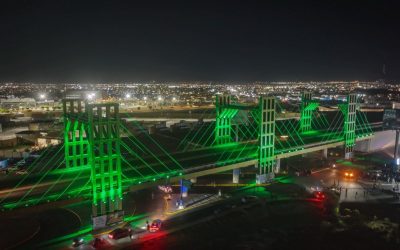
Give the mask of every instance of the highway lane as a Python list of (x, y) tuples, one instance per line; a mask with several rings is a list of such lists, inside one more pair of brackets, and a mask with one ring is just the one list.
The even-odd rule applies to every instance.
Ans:
[[(311, 192), (318, 189), (322, 190), (325, 188), (329, 188), (335, 185), (340, 189), (341, 187), (340, 197), (340, 201), (367, 201), (367, 196), (366, 194), (367, 190), (364, 185), (357, 181), (358, 177), (357, 171), (353, 169), (339, 163), (336, 163), (336, 168), (327, 168), (313, 173), (309, 176), (300, 176), (294, 179), (295, 183), (303, 186)], [(345, 172), (353, 172), (355, 176), (351, 178), (345, 176)]]

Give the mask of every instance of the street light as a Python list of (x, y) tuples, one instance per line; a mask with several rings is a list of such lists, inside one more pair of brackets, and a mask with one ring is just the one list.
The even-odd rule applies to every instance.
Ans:
[(46, 98), (46, 95), (43, 93), (42, 92), (39, 96), (39, 98), (43, 100), (44, 99)]
[(87, 95), (87, 99), (89, 100), (93, 100), (95, 96), (95, 93), (90, 93), (88, 94)]
[(125, 95), (126, 99), (127, 99), (131, 98), (131, 94), (128, 93)]

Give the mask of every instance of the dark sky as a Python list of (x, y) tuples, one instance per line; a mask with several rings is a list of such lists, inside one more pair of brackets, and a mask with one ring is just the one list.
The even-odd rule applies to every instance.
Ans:
[(375, 80), (382, 77), (382, 65), (386, 64), (387, 79), (400, 80), (400, 1), (369, 0), (323, 1), (266, 1), (160, 1), (71, 1), (56, 0), (50, 1), (11, 1), (0, 1), (0, 81), (35, 82), (67, 82), (150, 81), (198, 80), (215, 81), (345, 80)]

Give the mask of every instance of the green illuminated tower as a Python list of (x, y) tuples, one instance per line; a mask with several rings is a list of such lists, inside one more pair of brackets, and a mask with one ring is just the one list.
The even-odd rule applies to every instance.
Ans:
[(349, 94), (347, 98), (347, 103), (339, 106), (344, 116), (344, 124), (343, 129), (344, 135), (343, 133), (345, 144), (345, 159), (349, 159), (352, 158), (353, 154), (353, 148), (355, 144), (356, 136), (355, 132), (356, 124), (356, 116), (357, 102), (357, 98), (356, 94)]
[(122, 209), (121, 153), (120, 152), (120, 135), (119, 130), (120, 126), (119, 111), (119, 105), (115, 103), (102, 103), (100, 104), (90, 104), (87, 109), (88, 115), (89, 127), (88, 131), (90, 148), (90, 164), (92, 168), (93, 206), (93, 215), (101, 215), (112, 212), (117, 211)]
[(300, 132), (302, 133), (307, 132), (312, 130), (312, 115), (315, 109), (319, 106), (318, 102), (312, 101), (312, 96), (310, 92), (304, 92), (302, 95), (300, 111)]
[(259, 100), (259, 115), (258, 138), (259, 142), (258, 159), (258, 165), (260, 169), (260, 176), (264, 176), (257, 181), (259, 182), (265, 182), (261, 179), (265, 178), (267, 180), (273, 178), (274, 158), (274, 152), (275, 124), (275, 110), (276, 112), (275, 98), (262, 96)]
[(64, 128), (64, 138), (65, 160), (66, 168), (79, 167), (87, 166), (88, 162), (88, 153), (89, 149), (88, 144), (88, 139), (86, 135), (87, 127), (87, 123), (83, 122), (84, 114), (85, 103), (81, 100), (73, 99), (63, 100)]
[(82, 166), (81, 158), (84, 158), (83, 162), (91, 167), (91, 175), (93, 203), (92, 202), (93, 216), (105, 215), (122, 209), (121, 155), (120, 152), (120, 132), (119, 105), (115, 103), (109, 103), (89, 104), (80, 100), (64, 100), (65, 134), (65, 144), (67, 167), (73, 167)]
[(231, 120), (233, 116), (238, 112), (234, 110), (227, 109), (227, 106), (231, 104), (231, 96), (229, 95), (217, 95), (216, 98), (216, 115), (215, 138), (215, 142), (217, 145), (224, 144), (231, 142), (231, 129), (232, 131), (231, 124)]

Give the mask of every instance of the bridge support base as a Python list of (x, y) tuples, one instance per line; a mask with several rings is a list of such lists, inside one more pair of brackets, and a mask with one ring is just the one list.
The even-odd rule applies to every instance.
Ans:
[(327, 149), (323, 149), (322, 152), (322, 157), (323, 159), (327, 159), (328, 157), (328, 149), (326, 148)]
[(346, 152), (345, 155), (345, 160), (349, 160), (353, 158), (353, 152)]
[(271, 173), (261, 174), (256, 174), (256, 184), (264, 184), (272, 181), (274, 177), (275, 177), (274, 172), (269, 172)]
[(275, 164), (274, 173), (276, 174), (280, 172), (280, 169), (281, 159), (277, 159), (275, 160)]
[(256, 184), (261, 184), (266, 183), (266, 174), (256, 174)]
[(396, 130), (395, 144), (394, 153), (394, 162), (396, 166), (399, 166), (399, 162), (400, 163), (398, 159), (399, 157), (399, 144), (400, 134), (400, 130)]
[(232, 183), (234, 184), (238, 184), (239, 182), (240, 169), (233, 169), (233, 176)]

